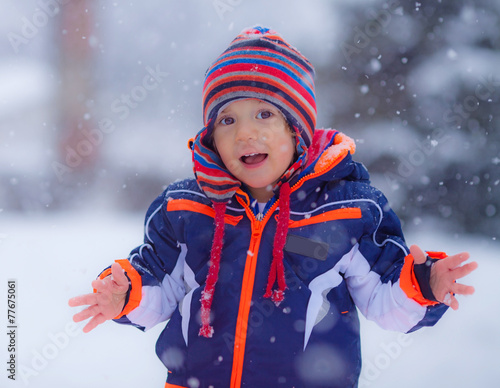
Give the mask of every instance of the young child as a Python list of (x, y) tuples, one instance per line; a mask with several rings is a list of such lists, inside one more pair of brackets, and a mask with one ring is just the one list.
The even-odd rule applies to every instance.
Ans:
[(203, 114), (205, 126), (189, 144), (192, 153), (195, 178), (173, 183), (153, 203), (147, 212), (144, 244), (134, 249), (127, 260), (118, 260), (93, 282), (94, 293), (70, 299), (70, 306), (90, 306), (73, 317), (76, 322), (91, 318), (84, 329), (85, 333), (110, 319), (146, 330), (162, 322), (168, 321), (157, 343), (157, 354), (169, 371), (166, 387), (356, 387), (361, 367), (359, 324), (357, 310), (386, 329), (407, 332), (436, 324), (448, 307), (459, 308), (454, 294), (473, 294), (474, 288), (454, 282), (476, 269), (476, 262), (460, 265), (470, 256), (466, 253), (450, 256), (437, 252), (424, 253), (416, 246), (407, 249), (398, 219), (381, 193), (370, 185), (366, 168), (352, 160), (355, 147), (352, 139), (334, 130), (315, 129), (316, 111), (313, 68), (307, 59), (269, 28), (256, 27), (242, 31), (208, 70), (203, 89)]

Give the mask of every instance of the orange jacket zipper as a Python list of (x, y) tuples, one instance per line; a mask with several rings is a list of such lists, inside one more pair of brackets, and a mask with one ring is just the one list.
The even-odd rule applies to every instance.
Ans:
[[(262, 235), (262, 231), (268, 220), (274, 212), (278, 205), (279, 198), (264, 215), (264, 219), (261, 221), (256, 218), (248, 203), (248, 196), (246, 201), (237, 195), (237, 199), (244, 208), (251, 222), (252, 235), (247, 255), (242, 285), (239, 308), (236, 327), (233, 360), (233, 364), (230, 388), (240, 388), (243, 370), (244, 357), (247, 335), (248, 321), (253, 291), (258, 253)], [(320, 175), (337, 165), (340, 161), (344, 159), (348, 152), (346, 149), (345, 151), (336, 156), (335, 159), (319, 170), (311, 173), (303, 177), (291, 187), (291, 193), (299, 189), (305, 181)]]
[(232, 375), (230, 388), (240, 388), (243, 370), (245, 348), (246, 344), (249, 314), (251, 305), (255, 278), (255, 274), (260, 244), (264, 227), (278, 205), (278, 201), (275, 202), (271, 208), (267, 211), (263, 220), (258, 221), (250, 208), (238, 199), (238, 200), (244, 207), (251, 223), (252, 234), (247, 255), (242, 283), (239, 308), (236, 327), (234, 346)]

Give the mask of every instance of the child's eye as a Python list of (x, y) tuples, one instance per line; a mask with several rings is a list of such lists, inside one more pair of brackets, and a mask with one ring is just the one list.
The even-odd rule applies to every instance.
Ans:
[(261, 119), (265, 119), (269, 118), (274, 114), (271, 112), (266, 110), (258, 113), (257, 118)]
[(234, 124), (234, 119), (231, 117), (223, 117), (223, 118), (219, 120), (219, 123), (223, 125), (229, 125)]

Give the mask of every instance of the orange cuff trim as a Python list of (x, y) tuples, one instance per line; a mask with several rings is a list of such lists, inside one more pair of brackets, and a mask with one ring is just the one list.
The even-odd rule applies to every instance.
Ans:
[[(112, 271), (111, 272), (111, 267), (105, 270), (99, 275), (99, 279), (101, 279), (101, 280), (108, 276), (110, 276)], [(98, 292), (95, 289), (94, 288), (94, 293)]]
[[(110, 267), (106, 269), (99, 275), (98, 279), (102, 280), (103, 279), (111, 275), (112, 273), (111, 267)], [(97, 291), (94, 287), (93, 289), (93, 293), (97, 293)]]
[[(141, 303), (142, 295), (142, 280), (141, 276), (127, 259), (121, 260), (114, 260), (119, 264), (127, 274), (132, 284), (132, 288), (129, 296), (127, 305), (123, 309), (121, 313), (112, 319), (118, 319), (129, 313), (134, 309)], [(111, 267), (106, 269), (99, 275), (99, 279), (103, 279), (111, 275)], [(96, 293), (97, 291), (94, 287), (93, 291)]]
[[(131, 282), (131, 288), (128, 302), (121, 313), (113, 319), (118, 319), (128, 314), (139, 305), (142, 298), (142, 279), (140, 275), (131, 264), (129, 260), (125, 259), (120, 260), (115, 260), (122, 268), (125, 271)], [(99, 275), (99, 279), (103, 279), (108, 276), (112, 274), (111, 268), (108, 268)], [(97, 292), (94, 288), (93, 292), (96, 293)]]
[(400, 275), (400, 286), (401, 288), (409, 298), (414, 300), (418, 303), (423, 306), (429, 306), (438, 304), (440, 302), (431, 301), (423, 297), (422, 293), (414, 272), (414, 257), (410, 254), (405, 257), (405, 261)]
[(175, 385), (173, 384), (166, 383), (164, 388), (187, 388), (187, 387)]
[(448, 255), (447, 254), (443, 252), (431, 251), (426, 251), (427, 255), (432, 258), (435, 259), (443, 259), (448, 257)]
[(121, 313), (113, 319), (118, 319), (126, 315), (139, 306), (142, 298), (142, 279), (140, 275), (127, 259), (123, 259), (121, 260), (115, 260), (124, 270), (129, 278), (131, 282), (131, 288), (128, 302)]

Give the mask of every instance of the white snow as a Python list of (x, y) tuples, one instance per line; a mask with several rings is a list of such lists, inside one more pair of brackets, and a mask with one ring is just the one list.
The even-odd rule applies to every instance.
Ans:
[(0, 63), (0, 93), (0, 118), (4, 119), (8, 114), (18, 113), (19, 110), (25, 111), (40, 103), (45, 103), (50, 97), (52, 90), (50, 83), (50, 69), (42, 63), (35, 63), (24, 60), (15, 60), (7, 61), (5, 60)]
[[(134, 246), (141, 243), (143, 215), (122, 215), (110, 213), (72, 213), (48, 216), (20, 216), (2, 212), (0, 216), (0, 255), (2, 262), (0, 287), (6, 300), (8, 279), (15, 279), (17, 283), (17, 382), (8, 381), (6, 368), (0, 369), (0, 386), (46, 388), (57, 386), (102, 388), (107, 387), (163, 387), (166, 371), (154, 352), (155, 341), (162, 329), (160, 325), (145, 333), (133, 328), (108, 322), (87, 335), (81, 332), (82, 324), (73, 324), (71, 318), (78, 309), (68, 308), (67, 299), (91, 291), (90, 283), (95, 276), (115, 259), (125, 257)], [(479, 262), (479, 269), (463, 283), (475, 285), (476, 295), (459, 298), (460, 307), (458, 311), (449, 311), (436, 326), (408, 335), (384, 331), (371, 322), (362, 321), (362, 349), (364, 364), (359, 387), (407, 388), (447, 386), (458, 388), (477, 386), (491, 386), (500, 379), (500, 370), (497, 366), (497, 354), (500, 347), (500, 310), (497, 296), (500, 292), (500, 267), (498, 242), (479, 237), (446, 235), (429, 225), (427, 234), (407, 234), (408, 241), (432, 250), (444, 250), (450, 253), (468, 250), (473, 258)], [(4, 299), (0, 309), (0, 321), (6, 333), (6, 303)], [(3, 334), (0, 355), (7, 361), (7, 336)]]
[[(191, 160), (185, 142), (201, 128), (200, 98), (204, 71), (242, 28), (259, 23), (275, 28), (306, 55), (317, 68), (332, 66), (350, 72), (337, 51), (341, 42), (352, 42), (353, 28), (345, 28), (347, 13), (335, 15), (333, 1), (300, 2), (292, 8), (286, 0), (277, 0), (263, 12), (253, 1), (227, 1), (223, 12), (214, 5), (222, 2), (153, 2), (149, 7), (136, 3), (106, 5), (99, 1), (94, 33), (88, 40), (95, 53), (96, 70), (94, 112), (88, 114), (94, 124), (108, 117), (117, 129), (103, 138), (99, 148), (104, 169), (98, 174), (148, 175), (167, 174), (175, 179), (191, 173)], [(96, 187), (102, 197), (88, 198), (85, 210), (75, 213), (44, 215), (10, 214), (8, 201), (0, 203), (0, 328), (0, 388), (17, 387), (163, 387), (167, 372), (153, 351), (162, 325), (144, 333), (131, 327), (108, 323), (85, 335), (81, 330), (84, 324), (74, 324), (71, 319), (76, 310), (67, 306), (68, 298), (91, 291), (91, 280), (115, 259), (126, 257), (131, 249), (142, 242), (143, 214), (120, 214), (99, 211), (114, 199), (109, 185)], [(413, 219), (413, 225), (428, 233), (407, 233), (407, 239), (426, 248), (453, 253), (468, 249), (481, 267), (465, 281), (476, 286), (476, 295), (460, 299), (461, 310), (448, 312), (437, 326), (408, 335), (383, 331), (373, 323), (362, 320), (362, 348), (364, 364), (359, 387), (487, 387), (499, 385), (500, 375), (497, 358), (500, 347), (499, 259), (500, 243), (480, 237), (450, 236), (421, 217)], [(63, 1), (35, 0), (24, 2), (3, 2), (0, 6), (0, 26), (5, 42), (0, 48), (0, 179), (37, 197), (47, 196), (39, 188), (49, 186), (53, 173), (50, 163), (58, 159), (58, 93), (62, 80), (58, 69), (57, 18), (38, 19), (39, 26), (26, 42), (14, 49), (8, 34), (22, 35), (27, 23), (43, 15), (49, 5)], [(496, 14), (482, 13), (467, 5), (454, 23), (443, 23), (446, 46), (424, 58), (401, 87), (407, 86), (417, 100), (446, 95), (459, 95), (462, 83), (475, 93), (458, 102), (460, 108), (471, 101), (491, 102), (499, 74), (500, 53), (471, 46), (474, 42), (496, 34)], [(433, 166), (436, 159), (452, 162), (469, 158), (475, 164), (498, 164), (499, 158), (478, 158), (474, 152), (462, 152), (469, 139), (465, 134), (434, 131), (424, 142), (407, 123), (376, 119), (362, 135), (360, 151), (369, 163), (382, 154), (395, 154), (401, 166), (418, 167), (420, 163), (408, 164), (418, 151), (426, 154), (425, 166)], [(7, 380), (7, 280), (16, 280), (16, 342), (17, 382)], [(386, 30), (390, 38), (409, 50), (418, 42), (419, 25), (399, 7), (395, 9)], [(356, 98), (346, 80), (337, 79), (328, 86), (331, 92), (318, 114), (342, 113)], [(141, 86), (148, 65), (169, 73), (158, 87), (126, 109), (113, 103)], [(444, 119), (461, 126), (468, 123), (445, 103), (426, 106), (423, 118), (439, 124)], [(425, 174), (406, 169), (405, 182), (393, 180), (392, 185), (403, 185)], [(369, 74), (380, 71), (380, 56), (366, 63)], [(394, 202), (405, 202), (404, 190), (390, 193)], [(499, 210), (493, 202), (485, 208), (487, 216), (495, 217)], [(362, 0), (368, 10), (382, 10), (374, 0)], [(359, 85), (361, 94), (372, 92), (367, 85)], [(370, 116), (381, 111), (374, 106), (366, 110)], [(389, 181), (380, 174), (381, 189)], [(361, 0), (340, 0), (347, 6)], [(360, 111), (357, 123), (368, 116)], [(491, 187), (500, 183), (493, 177)]]

